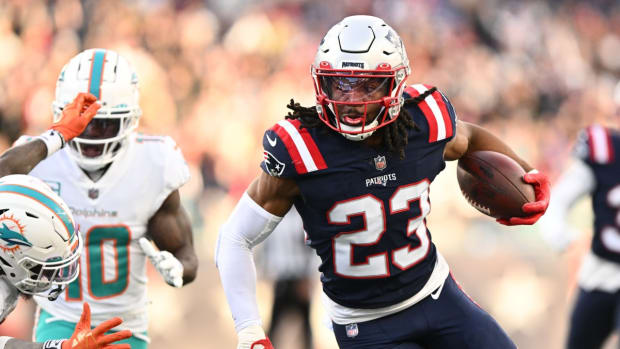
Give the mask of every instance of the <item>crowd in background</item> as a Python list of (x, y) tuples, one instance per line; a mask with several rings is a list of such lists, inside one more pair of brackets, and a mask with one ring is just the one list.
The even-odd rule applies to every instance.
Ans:
[[(0, 149), (5, 149), (22, 133), (37, 134), (49, 126), (56, 79), (64, 63), (83, 49), (97, 47), (117, 50), (136, 66), (140, 81), (143, 132), (169, 134), (178, 142), (192, 169), (193, 179), (181, 192), (194, 220), (198, 253), (203, 258), (197, 282), (181, 292), (167, 288), (153, 276), (151, 323), (152, 348), (179, 347), (232, 347), (236, 338), (211, 257), (218, 228), (252, 178), (258, 173), (262, 152), (261, 141), (264, 130), (287, 114), (286, 105), (292, 97), (307, 107), (315, 103), (309, 67), (323, 34), (342, 17), (353, 14), (370, 14), (384, 18), (403, 38), (413, 71), (409, 81), (435, 85), (451, 99), (460, 120), (478, 123), (498, 134), (522, 156), (554, 179), (565, 165), (573, 139), (580, 128), (594, 122), (618, 126), (620, 98), (620, 6), (617, 1), (447, 0), (203, 0), (129, 0), (0, 0)], [(543, 246), (535, 228), (503, 228), (455, 198), (460, 197), (452, 163), (433, 186), (433, 211), (428, 221), (433, 237), (466, 290), (498, 319), (521, 348), (559, 348), (567, 321), (566, 312), (578, 250), (559, 258)], [(328, 329), (317, 330), (316, 348), (336, 348)], [(577, 224), (590, 230), (587, 208)], [(316, 327), (323, 328), (324, 319), (317, 314)], [(29, 315), (16, 315), (27, 322)], [(175, 323), (181, 318), (195, 321)]]

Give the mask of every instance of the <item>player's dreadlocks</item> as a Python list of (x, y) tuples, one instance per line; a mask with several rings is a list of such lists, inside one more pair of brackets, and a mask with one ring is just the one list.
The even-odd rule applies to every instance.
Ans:
[[(432, 87), (417, 97), (406, 99), (398, 117), (395, 121), (377, 130), (377, 132), (382, 133), (383, 139), (383, 143), (387, 148), (387, 150), (399, 156), (400, 160), (405, 158), (405, 148), (408, 142), (408, 130), (417, 127), (414, 122), (412, 117), (408, 112), (406, 106), (411, 105), (416, 105), (438, 89)], [(286, 108), (293, 110), (287, 114), (286, 119), (298, 119), (301, 123), (301, 127), (306, 128), (311, 128), (325, 126), (323, 122), (318, 117), (318, 113), (315, 106), (311, 107), (303, 107), (292, 98)]]

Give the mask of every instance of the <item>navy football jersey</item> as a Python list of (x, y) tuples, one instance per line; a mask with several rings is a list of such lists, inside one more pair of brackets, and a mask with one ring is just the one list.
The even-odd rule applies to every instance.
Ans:
[[(418, 104), (406, 106), (416, 125), (409, 133), (404, 160), (389, 152), (346, 139), (340, 134), (325, 127), (301, 128), (298, 120), (282, 120), (266, 132), (263, 139), (264, 157), (261, 167), (267, 174), (295, 180), (302, 192), (295, 205), (302, 218), (309, 245), (315, 249), (322, 262), (319, 268), (324, 292), (336, 303), (348, 307), (372, 309), (392, 305), (411, 297), (423, 287), (431, 275), (437, 258), (436, 250), (424, 220), (430, 210), (429, 187), (436, 175), (444, 169), (443, 153), (446, 143), (453, 138), (456, 126), (456, 115), (448, 99), (436, 90)], [(406, 88), (404, 98), (416, 97), (431, 87), (419, 84)]]
[(591, 168), (596, 180), (596, 186), (592, 196), (592, 206), (595, 218), (592, 246), (593, 253), (605, 259), (615, 262), (620, 264), (620, 162), (617, 157), (620, 153), (620, 131), (594, 125), (587, 128), (580, 133), (575, 148), (576, 155), (580, 158)]

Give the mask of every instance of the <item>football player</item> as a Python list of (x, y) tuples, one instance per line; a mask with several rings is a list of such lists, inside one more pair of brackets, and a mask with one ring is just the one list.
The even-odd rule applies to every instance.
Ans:
[(263, 172), (253, 181), (220, 231), (215, 259), (238, 333), (238, 348), (258, 349), (272, 347), (261, 326), (255, 294), (255, 278), (251, 248), (266, 238), (293, 204), (301, 215), (309, 243), (321, 258), (320, 270), (325, 306), (332, 321), (334, 333), (340, 348), (477, 348), (515, 348), (514, 344), (493, 318), (468, 298), (451, 276), (447, 263), (433, 244), (425, 219), (430, 210), (429, 185), (449, 160), (455, 160), (472, 151), (489, 150), (504, 153), (518, 162), (527, 173), (522, 180), (534, 185), (537, 201), (523, 206), (525, 216), (499, 220), (503, 224), (533, 224), (545, 211), (550, 197), (547, 176), (537, 172), (499, 139), (481, 127), (457, 120), (454, 109), (446, 97), (434, 87), (421, 84), (405, 85), (411, 69), (399, 35), (381, 19), (370, 16), (351, 16), (332, 27), (321, 41), (311, 70), (316, 94), (316, 107), (305, 108), (291, 100), (292, 113), (265, 132), (263, 141), (265, 158), (261, 164)]
[(582, 262), (578, 280), (579, 290), (570, 321), (570, 327), (566, 347), (570, 349), (593, 349), (601, 347), (612, 331), (617, 331), (620, 324), (620, 164), (618, 157), (620, 153), (620, 130), (593, 125), (581, 131), (574, 147), (574, 161), (565, 171), (552, 190), (554, 199), (541, 225), (544, 239), (557, 250), (564, 250), (577, 235), (574, 228), (567, 223), (569, 209), (581, 198), (587, 195), (591, 196), (594, 215), (594, 231), (590, 250)]
[[(146, 262), (147, 256), (167, 283), (175, 287), (181, 287), (194, 280), (197, 269), (197, 258), (194, 251), (191, 225), (187, 214), (181, 203), (179, 189), (189, 178), (189, 170), (179, 148), (170, 137), (143, 135), (135, 131), (141, 114), (138, 92), (138, 78), (129, 62), (115, 51), (102, 49), (89, 49), (78, 54), (67, 63), (59, 75), (53, 107), (55, 120), (61, 115), (71, 96), (79, 92), (90, 92), (102, 106), (83, 132), (69, 142), (67, 147), (37, 165), (30, 174), (43, 180), (51, 186), (68, 205), (80, 227), (85, 249), (80, 262), (83, 271), (78, 279), (69, 284), (56, 302), (37, 298), (39, 309), (34, 337), (39, 341), (65, 336), (79, 319), (81, 302), (88, 301), (92, 308), (93, 323), (97, 325), (113, 314), (121, 317), (124, 321), (121, 328), (132, 330), (134, 336), (128, 341), (134, 349), (147, 348), (147, 309), (149, 302), (146, 292)], [(152, 239), (159, 251), (151, 244)]]
[[(63, 290), (66, 285), (78, 277), (82, 243), (69, 207), (45, 183), (33, 177), (25, 175), (39, 162), (55, 153), (74, 137), (81, 133), (100, 107), (93, 95), (79, 94), (66, 108), (49, 130), (31, 142), (11, 148), (0, 157), (0, 324), (15, 309), (19, 296), (29, 298), (33, 296), (43, 297), (53, 302)], [(131, 337), (131, 332), (126, 330), (110, 334), (104, 334), (123, 321), (116, 317), (102, 323), (92, 330), (90, 324), (90, 309), (88, 303), (83, 303), (83, 311), (79, 322), (73, 331), (65, 336), (69, 340), (49, 340), (42, 343), (33, 343), (5, 336), (0, 338), (0, 349), (104, 349), (128, 349), (128, 344), (115, 345), (112, 343)]]

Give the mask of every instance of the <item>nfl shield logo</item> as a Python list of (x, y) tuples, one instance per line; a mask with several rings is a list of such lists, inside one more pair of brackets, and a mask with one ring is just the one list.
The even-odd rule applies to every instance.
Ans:
[(89, 189), (88, 192), (88, 197), (92, 199), (94, 199), (98, 198), (99, 192), (99, 190), (97, 189)]
[(374, 158), (374, 163), (377, 170), (384, 170), (387, 166), (385, 156), (380, 156), (380, 155)]
[(345, 330), (346, 328), (346, 333), (347, 337), (352, 338), (356, 337), (358, 334), (359, 333), (358, 326), (355, 322), (354, 324), (350, 324), (346, 325)]

